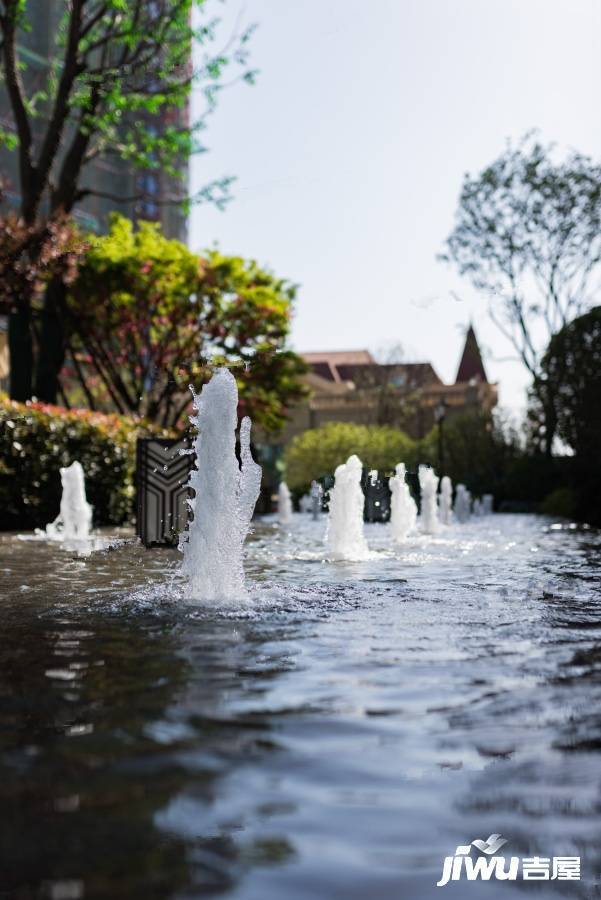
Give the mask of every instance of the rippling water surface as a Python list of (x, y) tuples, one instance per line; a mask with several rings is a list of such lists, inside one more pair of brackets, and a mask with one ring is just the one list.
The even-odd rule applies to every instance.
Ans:
[[(144, 550), (127, 539), (84, 556), (78, 549), (0, 535), (2, 589), (0, 659), (0, 898), (106, 899), (223, 897), (235, 900), (349, 900), (448, 897), (600, 897), (601, 868), (601, 536), (537, 518), (499, 515), (447, 529), (443, 537), (410, 539), (395, 555), (385, 526), (367, 526), (374, 559), (359, 565), (321, 561), (322, 526), (297, 516), (289, 527), (259, 523), (248, 543), (247, 573), (254, 602), (243, 608), (217, 611), (185, 604), (179, 598), (175, 551)], [(457, 846), (496, 832), (507, 838), (506, 855), (581, 856), (581, 882), (457, 882), (437, 889), (443, 861)]]

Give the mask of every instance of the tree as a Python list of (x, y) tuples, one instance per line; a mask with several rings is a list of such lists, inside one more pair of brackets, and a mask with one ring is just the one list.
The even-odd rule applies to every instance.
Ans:
[(552, 337), (542, 363), (545, 380), (549, 390), (554, 394), (557, 413), (558, 433), (579, 459), (597, 468), (601, 459), (601, 306), (596, 306), (587, 313), (573, 320)]
[(455, 226), (447, 240), (447, 253), (441, 258), (453, 261), (478, 289), (488, 295), (491, 318), (510, 342), (533, 379), (533, 388), (545, 408), (545, 448), (550, 454), (556, 425), (554, 407), (542, 384), (541, 358), (550, 337), (590, 304), (601, 262), (601, 167), (582, 154), (572, 153), (563, 161), (555, 162), (551, 148), (525, 137), (517, 147), (510, 146), (476, 177), (466, 175), (461, 192)]
[(556, 492), (566, 494), (569, 514), (596, 525), (601, 524), (601, 508), (599, 502), (601, 494), (601, 402), (601, 306), (597, 306), (563, 327), (552, 337), (542, 363), (545, 386), (554, 399), (559, 437), (574, 451), (569, 478), (556, 485)]
[[(466, 413), (447, 418), (444, 430), (444, 449), (445, 471), (438, 474), (449, 475), (454, 484), (463, 482), (476, 497), (490, 492), (499, 498), (504, 495), (507, 473), (514, 461), (521, 458), (522, 451), (516, 430), (499, 414)], [(439, 465), (438, 428), (434, 427), (423, 440), (421, 446), (421, 457), (435, 468)]]
[[(0, 300), (0, 310), (12, 318), (12, 327), (9, 332), (10, 357), (20, 359), (22, 364), (11, 375), (13, 393), (27, 395), (31, 384), (27, 378), (23, 384), (18, 378), (33, 365), (31, 338), (32, 321), (31, 314), (31, 304), (42, 295), (49, 282), (64, 284), (73, 280), (76, 274), (78, 261), (87, 245), (65, 216), (28, 225), (15, 214), (10, 213), (0, 219), (0, 282), (2, 289)], [(27, 304), (21, 303), (24, 289), (30, 299)]]
[[(0, 130), (0, 141), (18, 154), (20, 214), (26, 227), (36, 224), (46, 209), (50, 220), (70, 213), (76, 204), (98, 192), (85, 183), (85, 172), (92, 161), (115, 155), (143, 170), (162, 170), (178, 183), (179, 163), (201, 147), (197, 139), (224, 83), (224, 75), (234, 67), (242, 78), (252, 82), (253, 74), (247, 67), (247, 45), (251, 29), (233, 37), (225, 48), (210, 54), (209, 48), (216, 35), (217, 20), (202, 19), (198, 27), (192, 25), (193, 7), (206, 8), (206, 0), (73, 0), (66, 4), (49, 62), (47, 83), (43, 89), (23, 76), (25, 61), (18, 50), (23, 32), (32, 28), (30, 4), (25, 0), (0, 0), (1, 70), (11, 112), (9, 127)], [(55, 385), (52, 377), (60, 368), (63, 353), (62, 336), (63, 293), (57, 285), (45, 297), (41, 369), (35, 382), (38, 395), (54, 393)], [(190, 128), (185, 111), (192, 82), (205, 82), (206, 113)], [(15, 355), (10, 366), (17, 377), (19, 399), (28, 399), (32, 389), (32, 366)], [(200, 194), (222, 205), (227, 196), (229, 179), (221, 179), (206, 186)], [(31, 333), (25, 333), (17, 312), (10, 317), (9, 330), (17, 330), (21, 346), (30, 342), (27, 360), (31, 359)], [(205, 50), (199, 68), (192, 69), (191, 48), (194, 40)], [(185, 181), (181, 179), (170, 201), (187, 201)], [(19, 305), (27, 311), (32, 301), (25, 281)], [(142, 191), (131, 197), (103, 195), (119, 203), (143, 198)]]
[(108, 236), (91, 239), (91, 246), (68, 295), (69, 359), (72, 378), (80, 385), (91, 408), (111, 408), (122, 413), (134, 413), (166, 427), (182, 425), (191, 402), (190, 383), (197, 389), (211, 376), (213, 365), (222, 363), (234, 366), (239, 386), (241, 414), (249, 413), (257, 424), (274, 431), (283, 423), (287, 405), (305, 396), (298, 376), (306, 369), (300, 358), (286, 348), (296, 287), (250, 261), (212, 251), (199, 257), (178, 241), (165, 239), (156, 223), (141, 223), (136, 231), (130, 221), (115, 214)]
[(299, 491), (308, 489), (312, 480), (334, 472), (338, 465), (345, 462), (352, 453), (357, 454), (365, 467), (393, 473), (397, 463), (404, 462), (411, 467), (417, 464), (417, 445), (409, 436), (396, 428), (385, 426), (367, 426), (341, 422), (331, 422), (317, 428), (308, 430), (295, 437), (286, 449), (285, 456), (286, 481), (291, 488)]

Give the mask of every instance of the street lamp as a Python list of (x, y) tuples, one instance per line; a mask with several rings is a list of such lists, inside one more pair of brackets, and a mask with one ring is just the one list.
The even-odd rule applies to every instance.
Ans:
[(448, 406), (447, 402), (444, 398), (439, 401), (434, 410), (434, 415), (435, 421), (438, 427), (438, 464), (439, 472), (441, 476), (444, 474), (444, 456), (443, 433), (443, 428)]

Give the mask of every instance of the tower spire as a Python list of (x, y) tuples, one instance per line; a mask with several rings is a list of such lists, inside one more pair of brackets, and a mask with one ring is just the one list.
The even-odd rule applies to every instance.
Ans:
[(482, 382), (487, 383), (488, 381), (475, 332), (473, 326), (470, 321), (466, 334), (465, 344), (457, 372), (456, 383), (464, 382), (468, 382), (474, 379)]

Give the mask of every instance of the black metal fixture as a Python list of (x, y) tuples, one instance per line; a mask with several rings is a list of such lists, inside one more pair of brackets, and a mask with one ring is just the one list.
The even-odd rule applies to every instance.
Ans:
[(365, 498), (364, 513), (364, 521), (369, 522), (386, 522), (390, 520), (391, 506), (391, 492), (389, 486), (389, 479), (382, 473), (375, 471), (371, 472), (364, 469), (361, 483)]
[[(386, 522), (390, 520), (391, 506), (391, 492), (389, 486), (389, 478), (395, 473), (385, 473), (363, 469), (361, 480), (361, 487), (365, 498), (364, 507), (364, 522)], [(327, 475), (317, 480), (322, 489), (322, 510), (327, 513), (329, 509), (330, 492), (335, 483), (334, 475)]]
[(187, 485), (190, 472), (194, 465), (194, 454), (182, 454), (180, 450), (190, 450), (189, 438), (174, 440), (151, 438), (139, 438), (137, 442), (136, 467), (137, 506), (136, 511), (136, 533), (145, 546), (175, 546), (180, 532), (187, 527), (189, 515), (187, 500), (190, 495)]

